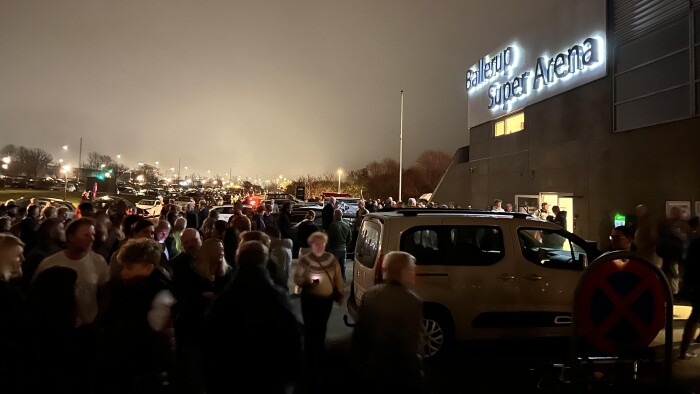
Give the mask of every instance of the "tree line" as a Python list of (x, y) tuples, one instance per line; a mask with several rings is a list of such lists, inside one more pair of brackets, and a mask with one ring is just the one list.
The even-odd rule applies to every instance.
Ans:
[[(341, 175), (341, 192), (359, 197), (383, 199), (390, 197), (398, 198), (399, 163), (390, 157), (379, 161), (372, 161), (363, 167)], [(444, 151), (426, 150), (417, 159), (415, 164), (403, 170), (402, 187), (402, 198), (414, 197), (433, 192), (451, 161), (451, 156)], [(48, 174), (52, 165), (57, 167), (53, 169), (58, 171), (59, 163), (55, 163), (51, 154), (39, 148), (32, 148), (10, 144), (0, 149), (0, 157), (11, 157), (11, 164), (4, 173), (11, 176), (24, 175), (34, 177)], [(161, 175), (158, 168), (145, 163), (132, 170), (110, 156), (95, 152), (88, 152), (87, 160), (82, 163), (82, 169), (97, 171), (111, 171), (115, 179), (131, 170), (132, 178), (143, 175), (145, 182), (155, 182)], [(324, 174), (301, 176), (285, 185), (287, 193), (294, 194), (297, 186), (306, 186), (306, 197), (320, 197), (323, 192), (335, 192), (338, 187), (338, 174), (329, 172)], [(246, 181), (250, 186), (245, 189), (262, 190), (264, 185), (255, 185)]]
[[(385, 200), (389, 197), (398, 199), (399, 177), (399, 163), (395, 160), (388, 157), (380, 161), (372, 161), (360, 169), (353, 170), (341, 177), (340, 191), (356, 197), (360, 197)], [(402, 187), (402, 197), (405, 201), (409, 197), (417, 198), (426, 193), (432, 193), (436, 188), (452, 159), (448, 153), (442, 151), (426, 150), (418, 158), (415, 164), (408, 168), (403, 168)], [(302, 176), (293, 181), (287, 188), (287, 193), (294, 194), (297, 186), (305, 186), (307, 198), (312, 197), (320, 197), (323, 192), (336, 192), (338, 188), (338, 181), (337, 174), (329, 172), (319, 176)]]

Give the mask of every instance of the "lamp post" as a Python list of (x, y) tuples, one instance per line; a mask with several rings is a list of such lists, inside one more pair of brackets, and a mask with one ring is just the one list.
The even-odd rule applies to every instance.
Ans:
[(63, 165), (64, 179), (64, 201), (68, 200), (67, 199), (67, 175), (71, 168), (69, 165), (65, 165), (64, 167)]
[(2, 158), (2, 169), (7, 170), (9, 169), (9, 164), (11, 163), (11, 159), (10, 156), (7, 156)]
[(341, 176), (343, 171), (340, 169), (337, 170), (338, 178), (338, 193), (340, 193), (341, 187)]
[(400, 113), (401, 117), (400, 122), (400, 143), (399, 178), (399, 182), (398, 201), (402, 201), (402, 178), (403, 156), (403, 126), (404, 104), (404, 92), (405, 91), (401, 90), (401, 109)]

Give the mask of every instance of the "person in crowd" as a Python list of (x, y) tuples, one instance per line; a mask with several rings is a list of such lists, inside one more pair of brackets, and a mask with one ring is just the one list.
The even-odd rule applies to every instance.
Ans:
[(541, 203), (541, 208), (535, 211), (536, 212), (532, 215), (535, 217), (540, 219), (547, 220), (549, 216), (553, 216), (551, 212), (550, 213), (549, 205), (546, 201)]
[(92, 202), (86, 201), (84, 201), (79, 204), (77, 209), (75, 213), (75, 217), (77, 218), (81, 218), (85, 217), (88, 218), (92, 218), (96, 212), (96, 210)]
[(265, 208), (262, 204), (256, 208), (255, 214), (251, 217), (252, 226), (252, 230), (260, 231), (264, 231), (266, 227), (265, 216)]
[(177, 254), (174, 244), (174, 238), (170, 236), (172, 228), (170, 224), (167, 220), (160, 220), (154, 230), (154, 238), (162, 247), (165, 260), (168, 261), (175, 257)]
[(292, 251), (293, 243), (291, 239), (287, 238), (281, 238), (281, 233), (279, 229), (273, 226), (265, 228), (265, 233), (269, 236), (271, 241), (269, 249), (270, 258), (276, 266), (276, 275), (271, 279), (283, 289), (288, 290), (288, 282), (292, 259)]
[(616, 251), (631, 251), (633, 247), (634, 241), (634, 232), (631, 231), (631, 229), (625, 226), (619, 226), (614, 228), (610, 236), (611, 246), (611, 250)]
[(559, 225), (564, 229), (568, 228), (567, 227), (567, 211), (564, 211), (560, 210), (559, 206), (553, 206), (552, 209), (552, 213), (555, 215), (552, 217), (550, 217), (547, 219), (554, 223)]
[(333, 213), (336, 209), (335, 207), (336, 201), (335, 197), (331, 196), (328, 201), (324, 206), (322, 212), (322, 224), (323, 230), (327, 232), (329, 227), (333, 220)]
[(226, 231), (229, 227), (227, 222), (223, 220), (217, 220), (214, 224), (214, 226), (210, 236), (210, 238), (218, 239), (223, 241), (225, 234)]
[(66, 207), (62, 207), (59, 207), (57, 211), (57, 215), (58, 219), (64, 222), (64, 224), (67, 224), (69, 221), (68, 217), (68, 213), (69, 209)]
[[(204, 222), (205, 222), (207, 218), (211, 217), (209, 213), (213, 211), (208, 207), (206, 199), (200, 199), (199, 202), (198, 206), (199, 208), (197, 214), (198, 224), (199, 222), (201, 226), (204, 226)], [(218, 216), (217, 214), (217, 218), (218, 220)]]
[(685, 324), (680, 347), (680, 358), (683, 359), (698, 355), (690, 350), (690, 345), (696, 335), (696, 329), (700, 312), (700, 238), (695, 238), (688, 247), (687, 258), (687, 263), (683, 280), (685, 294), (691, 302), (692, 310)]
[(58, 216), (57, 208), (47, 203), (47, 205), (41, 210), (40, 219), (41, 220), (52, 219), (56, 219)]
[(10, 234), (11, 232), (11, 218), (8, 216), (4, 217), (0, 217), (0, 234), (5, 233)]
[(498, 199), (495, 199), (493, 202), (492, 212), (504, 212), (504, 210), (502, 206), (502, 200)]
[(236, 393), (290, 393), (298, 378), (300, 369), (302, 348), (300, 325), (293, 312), (288, 296), (270, 283), (265, 270), (265, 265), (269, 258), (267, 248), (258, 241), (246, 241), (239, 246), (236, 257), (238, 270), (232, 282), (213, 303), (205, 323), (202, 350), (202, 361), (207, 393), (211, 394)]
[(124, 266), (118, 277), (112, 280), (110, 289), (111, 299), (104, 318), (106, 351), (105, 352), (108, 392), (123, 393), (154, 393), (163, 392), (171, 383), (174, 361), (174, 355), (171, 343), (171, 309), (175, 301), (168, 284), (161, 276), (155, 274), (162, 255), (162, 245), (156, 241), (146, 238), (130, 239), (119, 251), (118, 259)]
[(94, 214), (95, 228), (95, 240), (93, 243), (93, 251), (101, 255), (106, 259), (114, 245), (108, 245), (107, 242), (109, 231), (112, 225), (108, 215), (105, 211), (101, 211)]
[(310, 252), (310, 247), (308, 243), (309, 237), (314, 233), (320, 231), (319, 227), (315, 222), (315, 211), (309, 210), (306, 214), (305, 219), (298, 224), (297, 229), (297, 244), (299, 248), (298, 253), (299, 256)]
[(194, 209), (194, 204), (192, 203), (187, 203), (184, 207), (183, 216), (187, 221), (187, 228), (192, 228), (197, 229), (199, 228), (199, 224), (197, 216), (193, 211)]
[(44, 270), (54, 266), (61, 266), (74, 269), (78, 273), (76, 293), (76, 299), (78, 307), (78, 326), (91, 325), (103, 313), (107, 297), (107, 283), (109, 279), (109, 270), (106, 262), (102, 256), (92, 251), (92, 245), (95, 235), (94, 220), (90, 218), (82, 218), (72, 221), (65, 230), (66, 249), (50, 256), (41, 262), (36, 271), (35, 276)]
[(236, 252), (238, 247), (240, 243), (240, 236), (238, 230), (230, 226), (225, 230), (223, 239), (224, 249), (224, 253), (226, 261), (231, 265), (233, 271), (235, 272), (237, 268), (235, 260)]
[(291, 219), (292, 221), (291, 212), (291, 202), (288, 201), (283, 204), (278, 217), (277, 222), (277, 226), (280, 231), (282, 239), (292, 239), (293, 236), (292, 231)]
[(276, 204), (274, 199), (271, 199), (270, 202), (270, 211), (272, 214), (276, 214), (279, 213), (280, 210), (278, 204)]
[(13, 393), (21, 392), (23, 384), (23, 369), (26, 365), (26, 350), (23, 339), (26, 328), (25, 313), (26, 304), (24, 296), (14, 280), (22, 276), (22, 263), (24, 259), (24, 244), (19, 238), (9, 234), (0, 234), (0, 304), (2, 308), (0, 312), (0, 386), (3, 392)]
[(214, 230), (214, 223), (218, 220), (219, 216), (219, 212), (215, 210), (210, 210), (208, 216), (204, 221), (201, 226), (200, 231), (204, 240), (211, 238)]
[(661, 268), (668, 280), (673, 294), (677, 294), (679, 290), (679, 268), (683, 254), (683, 245), (687, 237), (687, 224), (681, 217), (681, 211), (677, 206), (670, 209), (670, 218), (660, 225), (658, 230), (659, 238), (656, 250), (657, 255), (661, 258), (662, 262)]
[(662, 259), (657, 255), (656, 251), (659, 239), (658, 232), (658, 227), (657, 223), (649, 209), (646, 205), (640, 204), (635, 209), (635, 214), (637, 221), (636, 229), (634, 239), (637, 250), (636, 251), (638, 255), (650, 261), (659, 267), (662, 265)]
[(234, 209), (234, 213), (229, 219), (229, 225), (237, 230), (238, 230), (239, 234), (247, 231), (251, 231), (252, 227), (251, 220), (247, 216), (243, 214), (241, 209)]
[(61, 251), (64, 246), (66, 241), (65, 234), (65, 227), (62, 221), (55, 219), (46, 219), (39, 227), (37, 234), (38, 244), (32, 251), (27, 254), (26, 259), (23, 265), (23, 279), (25, 288), (29, 288), (30, 283), (39, 265), (45, 258)]
[(55, 266), (40, 272), (32, 283), (28, 298), (28, 332), (33, 341), (29, 352), (33, 358), (28, 373), (26, 393), (56, 393), (65, 394), (89, 392), (93, 387), (87, 387), (81, 378), (81, 373), (74, 368), (81, 363), (76, 346), (76, 322), (78, 311), (75, 295), (78, 274), (73, 268)]
[(199, 232), (195, 229), (188, 228), (183, 231), (181, 238), (183, 252), (177, 255), (170, 263), (173, 270), (173, 278), (175, 281), (180, 274), (183, 276), (188, 274), (188, 271), (192, 270), (194, 266), (194, 260), (202, 244), (202, 241)]
[(182, 253), (184, 250), (181, 239), (182, 234), (186, 227), (186, 219), (182, 217), (178, 217), (174, 222), (172, 236), (174, 240), (174, 244), (175, 254), (173, 258), (180, 253)]
[(57, 266), (72, 268), (77, 272), (76, 288), (75, 293), (77, 307), (76, 332), (76, 357), (81, 361), (74, 366), (81, 374), (80, 378), (85, 382), (85, 387), (94, 386), (97, 378), (97, 370), (96, 366), (98, 343), (98, 324), (102, 317), (107, 304), (108, 294), (107, 284), (110, 278), (108, 265), (102, 256), (92, 251), (92, 245), (95, 236), (94, 219), (84, 217), (70, 222), (65, 231), (66, 235), (66, 249), (46, 258), (39, 266), (36, 271), (35, 278), (46, 269)]
[(514, 211), (513, 206), (514, 205), (510, 203), (506, 203), (504, 208), (505, 212), (512, 212)]
[(427, 393), (423, 377), (421, 356), (423, 347), (423, 309), (422, 300), (411, 290), (415, 285), (415, 258), (406, 252), (390, 252), (385, 257), (386, 283), (375, 286), (366, 293), (359, 312), (352, 339), (353, 354), (359, 366), (362, 387), (372, 387), (372, 392)]
[[(139, 238), (154, 239), (155, 229), (153, 224), (150, 220), (141, 218), (139, 217), (137, 221), (131, 224), (127, 239), (125, 240), (124, 244), (130, 239), (141, 239)], [(110, 277), (118, 277), (120, 272), (123, 267), (122, 263), (118, 259), (118, 253), (114, 253), (110, 261), (109, 265)]]
[[(178, 366), (177, 366), (179, 386), (187, 393), (202, 393), (204, 383), (201, 378), (200, 349), (203, 333), (203, 327), (206, 314), (212, 302), (223, 290), (230, 280), (232, 271), (224, 259), (224, 249), (221, 240), (211, 238), (202, 243), (188, 267), (174, 268), (175, 272), (173, 276), (173, 290), (178, 303), (179, 313), (175, 321), (175, 333), (177, 345)], [(183, 243), (189, 235), (187, 229), (183, 236)]]
[(417, 202), (415, 198), (412, 197), (407, 200), (407, 207), (412, 208), (417, 208), (418, 206)]
[(301, 256), (295, 270), (295, 284), (301, 287), (301, 306), (304, 325), (304, 337), (306, 361), (311, 370), (319, 370), (325, 353), (325, 340), (328, 320), (334, 300), (341, 304), (344, 288), (343, 279), (339, 264), (334, 255), (325, 251), (328, 238), (326, 234), (321, 232), (316, 232), (309, 237), (308, 241), (311, 246), (311, 253)]
[(19, 227), (19, 236), (25, 245), (25, 249), (27, 253), (33, 249), (37, 241), (36, 231), (39, 225), (40, 207), (36, 205), (29, 205), (27, 208), (27, 215), (21, 221)]
[(345, 282), (345, 263), (347, 252), (352, 240), (352, 232), (350, 226), (343, 220), (342, 213), (343, 212), (338, 209), (334, 211), (334, 220), (329, 227), (327, 232), (328, 238), (328, 244), (325, 246), (327, 251), (334, 255), (339, 264), (343, 280)]

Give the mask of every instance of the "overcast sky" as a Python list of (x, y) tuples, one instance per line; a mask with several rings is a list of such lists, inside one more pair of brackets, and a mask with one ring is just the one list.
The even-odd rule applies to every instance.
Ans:
[[(425, 148), (453, 152), (467, 143), (467, 99), (463, 74), (475, 61), (524, 29), (544, 28), (558, 7), (580, 0), (476, 1), (416, 0), (288, 1), (76, 0), (0, 0), (0, 143), (42, 147), (58, 158), (77, 164), (79, 138), (83, 136), (83, 160), (89, 151), (121, 156), (126, 165), (160, 162), (160, 168), (177, 167), (178, 159), (192, 171), (237, 174), (265, 179), (282, 174), (288, 177), (360, 168), (370, 161), (391, 157), (398, 159), (400, 108), (400, 90), (405, 89), (404, 160), (408, 167)], [(69, 144), (68, 154), (61, 153), (64, 144)]]

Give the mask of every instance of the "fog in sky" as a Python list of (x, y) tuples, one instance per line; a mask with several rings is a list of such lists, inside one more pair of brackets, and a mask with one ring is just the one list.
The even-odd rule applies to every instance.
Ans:
[[(557, 8), (579, 0), (487, 1), (407, 0), (299, 1), (121, 0), (0, 0), (0, 143), (40, 147), (76, 166), (79, 140), (83, 136), (83, 161), (90, 150), (121, 157), (125, 165), (160, 162), (161, 169), (188, 165), (189, 171), (236, 174), (266, 178), (283, 174), (288, 177), (362, 168), (369, 161), (398, 156), (401, 88), (405, 90), (404, 159), (407, 166), (426, 148), (453, 152), (468, 143), (465, 71), (480, 57), (492, 51), (522, 29), (546, 29), (547, 20), (557, 14)], [(64, 144), (70, 145), (67, 154), (61, 152)]]

